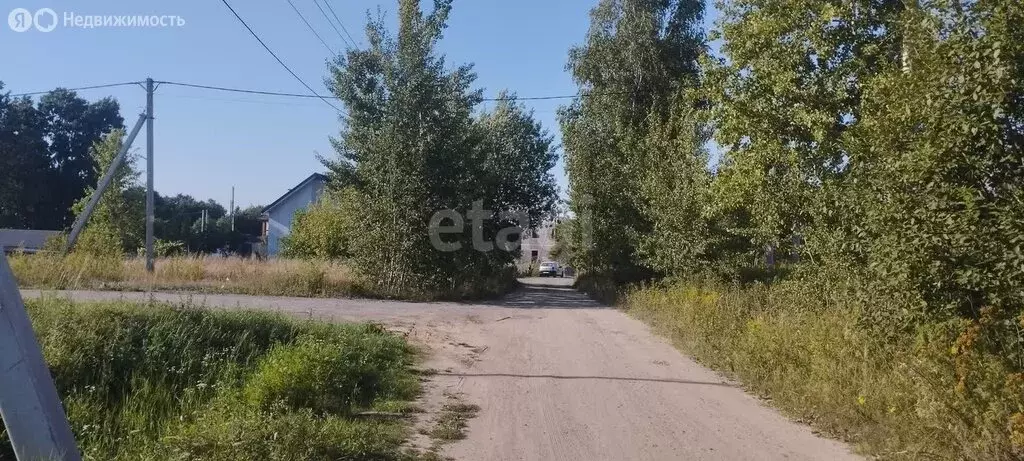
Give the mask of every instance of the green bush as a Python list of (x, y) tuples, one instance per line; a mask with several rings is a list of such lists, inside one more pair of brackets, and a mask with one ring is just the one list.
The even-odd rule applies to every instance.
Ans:
[(347, 331), (327, 337), (303, 336), (293, 344), (277, 347), (263, 358), (245, 388), (246, 398), (258, 408), (268, 408), (280, 402), (293, 409), (309, 409), (319, 414), (351, 414), (354, 409), (369, 407), (378, 396), (396, 394), (395, 386), (404, 372), (404, 358), (406, 346), (400, 338), (378, 333), (370, 337), (363, 331)]
[[(186, 243), (182, 241), (172, 241), (161, 239), (156, 239), (154, 242), (154, 252), (156, 257), (164, 258), (184, 256), (187, 255)], [(141, 258), (145, 257), (146, 252), (146, 248), (143, 246), (137, 248), (136, 255), (137, 257)]]
[[(378, 424), (347, 418), (348, 410), (331, 408), (316, 412), (277, 405), (255, 406), (242, 396), (252, 380), (267, 376), (258, 370), (272, 356), (294, 356), (290, 349), (301, 350), (305, 359), (323, 366), (316, 371), (327, 377), (342, 375), (361, 386), (355, 394), (360, 402), (397, 402), (413, 398), (419, 385), (408, 368), (414, 353), (402, 340), (374, 326), (322, 324), (289, 319), (277, 314), (240, 311), (211, 311), (190, 306), (138, 305), (123, 303), (77, 304), (56, 297), (28, 301), (26, 306), (85, 459), (324, 459), (394, 459), (404, 430), (399, 423)], [(359, 352), (357, 366), (337, 359), (330, 349), (317, 351), (310, 346), (317, 342), (340, 344)], [(288, 381), (306, 377), (277, 375), (277, 386), (307, 389), (314, 397), (291, 394), (299, 401), (323, 400), (326, 387), (301, 388)], [(0, 432), (0, 460), (14, 459), (4, 432)], [(248, 447), (232, 445), (248, 436)]]
[(350, 257), (349, 241), (353, 232), (360, 231), (354, 223), (355, 216), (349, 208), (352, 204), (346, 199), (348, 191), (335, 193), (329, 192), (307, 209), (296, 212), (290, 234), (282, 240), (282, 256), (286, 257), (330, 260)]

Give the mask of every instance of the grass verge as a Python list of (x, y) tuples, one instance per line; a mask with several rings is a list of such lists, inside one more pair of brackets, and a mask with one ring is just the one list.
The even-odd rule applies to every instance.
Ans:
[(858, 308), (828, 299), (826, 293), (807, 283), (792, 281), (770, 287), (738, 288), (684, 283), (643, 288), (627, 294), (622, 302), (631, 314), (651, 324), (655, 330), (671, 338), (676, 345), (703, 363), (737, 378), (751, 391), (771, 399), (773, 405), (831, 435), (853, 442), (859, 451), (883, 459), (1020, 460), (1024, 455), (1024, 376), (999, 355), (980, 350), (970, 339), (995, 336), (987, 330), (1006, 326), (987, 324), (985, 319), (929, 325), (899, 340), (882, 340), (859, 323)]
[[(410, 430), (404, 418), (364, 418), (360, 414), (406, 407), (419, 393), (419, 383), (411, 368), (417, 354), (403, 339), (371, 324), (338, 325), (300, 321), (269, 313), (210, 311), (189, 306), (137, 305), (122, 303), (77, 304), (59, 298), (30, 300), (26, 305), (85, 460), (240, 460), (259, 459), (334, 460), (406, 460), (413, 456), (400, 448)], [(0, 430), (0, 460), (14, 460), (5, 432)]]
[(22, 287), (48, 289), (95, 289), (137, 291), (146, 290), (168, 290), (233, 293), (278, 296), (321, 297), (334, 297), (360, 295), (361, 288), (356, 278), (346, 266), (332, 262), (289, 260), (258, 261), (235, 258), (205, 257), (183, 257), (160, 258), (156, 261), (155, 274), (148, 274), (144, 267), (144, 260), (137, 258), (126, 259), (73, 253), (67, 256), (44, 254), (16, 254), (9, 257), (12, 269)]
[(342, 263), (327, 261), (280, 259), (261, 261), (232, 258), (189, 256), (158, 258), (153, 274), (146, 273), (142, 258), (125, 259), (74, 253), (66, 256), (41, 253), (37, 254), (16, 254), (9, 256), (9, 262), (20, 286), (27, 288), (65, 290), (182, 291), (209, 293), (229, 293), (270, 296), (399, 298), (416, 301), (481, 299), (498, 297), (517, 287), (514, 271), (503, 273), (489, 279), (454, 287), (448, 292), (428, 292), (406, 289), (398, 293), (385, 293), (363, 281), (347, 266)]
[(478, 405), (466, 404), (455, 398), (450, 398), (449, 402), (443, 405), (434, 427), (430, 431), (429, 436), (435, 440), (441, 442), (447, 442), (465, 439), (465, 429), (468, 424), (468, 420), (476, 416), (480, 409)]

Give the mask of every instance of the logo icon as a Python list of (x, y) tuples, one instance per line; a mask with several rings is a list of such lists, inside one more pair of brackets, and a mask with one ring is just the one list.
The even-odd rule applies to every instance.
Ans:
[[(29, 10), (22, 8), (16, 8), (10, 12), (8, 19), (8, 23), (11, 29), (16, 32), (24, 32), (31, 28), (33, 21), (33, 15)], [(54, 13), (54, 23), (56, 23), (56, 16)]]
[[(43, 8), (38, 10), (37, 10), (33, 17), (33, 21), (37, 30), (41, 32), (52, 32), (57, 26), (57, 14), (53, 9), (47, 8)], [(47, 16), (51, 19), (47, 21), (40, 20)]]

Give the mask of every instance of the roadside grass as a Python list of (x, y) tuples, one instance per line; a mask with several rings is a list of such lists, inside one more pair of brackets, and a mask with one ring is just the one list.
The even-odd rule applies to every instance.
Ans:
[(275, 259), (264, 261), (208, 256), (181, 256), (156, 259), (154, 274), (146, 273), (143, 258), (123, 258), (72, 253), (66, 256), (50, 253), (14, 254), (7, 257), (21, 288), (64, 290), (173, 291), (303, 297), (350, 297), (393, 298), (417, 301), (448, 300), (468, 300), (498, 297), (514, 289), (517, 284), (512, 270), (476, 284), (453, 287), (450, 292), (429, 292), (405, 290), (397, 294), (380, 292), (370, 283), (365, 283), (351, 268), (340, 262), (313, 260)]
[[(410, 431), (406, 418), (360, 418), (363, 411), (409, 407), (419, 392), (419, 381), (411, 369), (419, 354), (405, 340), (371, 324), (327, 324), (296, 320), (276, 314), (245, 311), (212, 311), (185, 305), (110, 303), (86, 304), (50, 297), (26, 302), (29, 313), (85, 460), (224, 460), (274, 459), (319, 460), (413, 460), (401, 446)], [(0, 460), (14, 460), (6, 434), (0, 430)]]
[(448, 395), (449, 402), (443, 405), (435, 423), (433, 428), (428, 431), (428, 435), (437, 442), (441, 443), (461, 440), (465, 438), (465, 429), (468, 425), (468, 420), (476, 416), (480, 409), (477, 405), (464, 403), (459, 397), (452, 395)]
[(95, 289), (137, 291), (146, 290), (172, 290), (281, 296), (314, 297), (335, 297), (357, 295), (360, 289), (357, 279), (345, 265), (320, 261), (284, 260), (259, 261), (236, 258), (189, 256), (162, 258), (157, 259), (155, 274), (147, 274), (142, 258), (125, 259), (73, 253), (66, 256), (41, 253), (37, 254), (13, 254), (8, 259), (21, 287), (31, 288), (69, 290), (76, 289)]
[[(1006, 367), (1002, 357), (965, 348), (957, 334), (972, 326), (959, 321), (933, 325), (899, 340), (885, 341), (859, 324), (857, 306), (843, 304), (842, 297), (832, 297), (811, 285), (793, 280), (770, 287), (743, 288), (693, 283), (680, 283), (641, 288), (625, 294), (622, 303), (630, 314), (648, 323), (697, 360), (741, 381), (750, 391), (770, 399), (772, 405), (826, 433), (854, 443), (859, 451), (884, 459), (1004, 460), (1024, 459), (1024, 376)], [(983, 322), (977, 328), (988, 328)]]

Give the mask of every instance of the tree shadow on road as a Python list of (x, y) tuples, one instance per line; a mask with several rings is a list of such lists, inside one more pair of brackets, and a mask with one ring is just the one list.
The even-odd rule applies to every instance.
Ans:
[(601, 304), (569, 286), (559, 286), (548, 284), (540, 284), (523, 281), (520, 288), (501, 299), (482, 302), (483, 305), (498, 307), (533, 309), (613, 309), (611, 307)]

